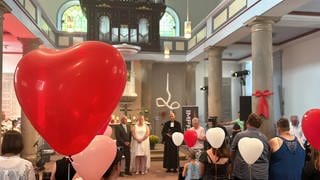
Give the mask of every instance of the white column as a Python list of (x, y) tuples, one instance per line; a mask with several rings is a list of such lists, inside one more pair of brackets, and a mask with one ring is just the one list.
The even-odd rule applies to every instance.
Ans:
[[(262, 91), (266, 90), (273, 91), (273, 55), (272, 32), (272, 26), (274, 22), (278, 20), (278, 18), (272, 17), (256, 17), (248, 24), (251, 26), (252, 48), (252, 61), (253, 93), (257, 90)], [(269, 119), (264, 118), (261, 130), (265, 135), (269, 138), (273, 137), (275, 133), (274, 130), (274, 121), (273, 106), (273, 95), (266, 97), (269, 108)], [(252, 96), (252, 112), (257, 112), (257, 106), (260, 98)]]
[[(21, 131), (23, 138), (24, 149), (23, 150), (21, 154), (22, 157), (31, 161), (35, 161), (36, 157), (36, 153), (37, 151), (36, 147), (34, 147), (35, 142), (38, 140), (38, 134), (36, 130), (35, 130), (23, 111), (22, 109), (21, 112)], [(40, 44), (42, 43), (40, 39), (36, 38), (18, 38), (18, 40), (22, 43), (23, 47), (23, 53), (24, 55), (33, 50), (39, 47)]]
[(221, 118), (222, 110), (222, 103), (221, 99), (222, 95), (222, 55), (223, 51), (225, 48), (223, 47), (219, 47), (211, 46), (205, 49), (208, 55), (208, 117), (213, 116), (218, 116), (218, 118)]
[[(3, 39), (3, 15), (6, 13), (11, 11), (11, 9), (4, 3), (6, 2), (1, 1), (0, 4), (0, 48), (0, 81), (1, 82), (0, 89), (0, 110), (2, 110), (2, 89), (3, 75), (2, 77), (3, 71)], [(2, 122), (2, 116), (0, 116), (0, 122)], [(2, 136), (0, 132), (0, 140)]]

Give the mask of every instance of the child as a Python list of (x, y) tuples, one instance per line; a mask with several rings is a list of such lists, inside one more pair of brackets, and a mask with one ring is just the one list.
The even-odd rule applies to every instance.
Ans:
[(184, 178), (185, 176), (185, 180), (191, 180), (200, 179), (200, 175), (199, 162), (198, 163), (195, 159), (195, 152), (191, 150), (190, 149), (190, 153), (188, 155), (188, 164), (187, 162), (184, 166), (183, 172), (182, 174)]

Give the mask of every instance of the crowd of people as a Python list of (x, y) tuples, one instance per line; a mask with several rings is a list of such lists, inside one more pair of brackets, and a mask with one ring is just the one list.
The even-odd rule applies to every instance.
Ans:
[[(277, 136), (269, 140), (259, 129), (263, 122), (260, 116), (254, 113), (250, 114), (244, 125), (239, 119), (225, 124), (233, 124), (232, 136), (230, 137), (225, 127), (217, 122), (217, 117), (209, 117), (207, 128), (201, 127), (198, 118), (192, 118), (192, 128), (197, 134), (197, 140), (194, 146), (189, 148), (187, 154), (187, 161), (180, 170), (179, 152), (179, 148), (173, 143), (172, 134), (176, 132), (182, 132), (181, 125), (176, 119), (174, 112), (170, 112), (168, 121), (163, 124), (162, 135), (162, 139), (164, 146), (164, 152), (163, 167), (168, 173), (173, 172), (179, 172), (179, 177), (188, 180), (200, 179), (207, 180), (222, 179), (247, 180), (252, 179), (275, 180), (279, 179), (294, 180), (311, 180), (320, 179), (320, 151), (310, 146), (304, 137), (297, 116), (292, 116), (290, 120), (281, 117), (277, 122)], [(149, 172), (150, 168), (150, 148), (149, 139), (150, 131), (149, 126), (145, 123), (144, 116), (140, 115), (135, 125), (128, 125), (126, 116), (121, 116), (121, 123), (115, 126), (114, 131), (117, 147), (117, 153), (115, 158), (111, 165), (106, 171), (101, 179), (117, 179), (117, 177), (126, 175), (131, 176), (133, 171), (137, 175), (143, 175)], [(0, 167), (0, 179), (22, 179), (31, 180), (35, 179), (35, 174), (32, 163), (20, 157), (20, 154), (23, 149), (23, 143), (21, 133), (11, 128), (4, 133), (1, 146)], [(245, 137), (260, 139), (263, 145), (263, 150), (260, 156), (253, 164), (249, 166), (241, 155), (238, 145), (239, 141)], [(81, 179), (65, 156), (62, 159), (57, 161), (53, 167), (51, 180), (67, 179), (66, 175), (78, 180)], [(221, 127), (225, 132), (226, 138), (220, 148), (213, 148), (206, 140), (206, 130), (213, 127)], [(120, 162), (123, 157), (125, 160), (125, 170), (122, 174)]]
[(1, 126), (1, 134), (3, 135), (6, 131), (10, 130), (14, 130), (20, 132), (21, 132), (21, 128), (20, 124), (21, 124), (19, 119), (14, 119), (12, 120), (6, 117), (6, 115), (2, 110), (1, 119), (2, 117)]
[[(259, 129), (262, 123), (261, 117), (256, 114), (251, 113), (246, 121), (245, 130), (242, 130), (241, 126), (237, 125), (238, 121), (234, 121), (233, 131), (230, 145), (226, 139), (221, 147), (217, 149), (211, 147), (200, 149), (202, 152), (198, 160), (194, 155), (198, 150), (199, 145), (195, 145), (188, 154), (188, 161), (184, 166), (184, 170), (181, 174), (187, 179), (201, 179), (205, 180), (218, 179), (250, 180), (248, 179), (293, 180), (313, 180), (320, 179), (320, 170), (319, 172), (320, 163), (319, 150), (312, 148), (306, 147), (307, 142), (304, 144), (305, 139), (296, 116), (292, 116), (290, 121), (285, 118), (280, 118), (277, 122), (277, 136), (269, 140)], [(259, 139), (263, 145), (263, 150), (260, 156), (254, 164), (248, 166), (241, 154), (238, 146), (239, 140), (246, 137)], [(192, 119), (193, 128), (197, 130), (198, 140), (197, 144), (201, 143), (205, 144), (206, 139), (203, 139), (203, 133), (198, 126), (198, 118)], [(223, 127), (214, 122), (212, 127)], [(234, 133), (235, 128), (238, 132)]]

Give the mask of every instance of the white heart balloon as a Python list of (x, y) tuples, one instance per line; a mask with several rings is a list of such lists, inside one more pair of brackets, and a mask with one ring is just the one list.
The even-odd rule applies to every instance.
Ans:
[(172, 134), (172, 138), (173, 142), (176, 146), (180, 146), (182, 144), (184, 137), (185, 136), (181, 133), (179, 132), (175, 132)]
[(225, 137), (225, 133), (223, 129), (218, 127), (214, 127), (216, 128), (210, 128), (206, 133), (206, 138), (207, 140), (213, 148), (220, 148), (222, 145), (224, 141)]
[(242, 157), (244, 159), (247, 164), (251, 165), (255, 163), (258, 158), (259, 158), (263, 151), (263, 144), (260, 140), (256, 138), (252, 138), (244, 137), (239, 140), (238, 145), (239, 150)]

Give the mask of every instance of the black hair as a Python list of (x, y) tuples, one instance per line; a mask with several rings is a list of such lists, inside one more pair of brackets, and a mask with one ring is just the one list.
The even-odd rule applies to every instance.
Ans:
[(24, 146), (23, 145), (22, 136), (20, 132), (13, 130), (8, 130), (4, 135), (1, 147), (1, 151), (2, 155), (9, 153), (16, 154), (20, 154), (23, 149)]
[(290, 127), (289, 120), (285, 118), (280, 118), (277, 123), (277, 127), (281, 129), (283, 131), (289, 131), (290, 129)]

